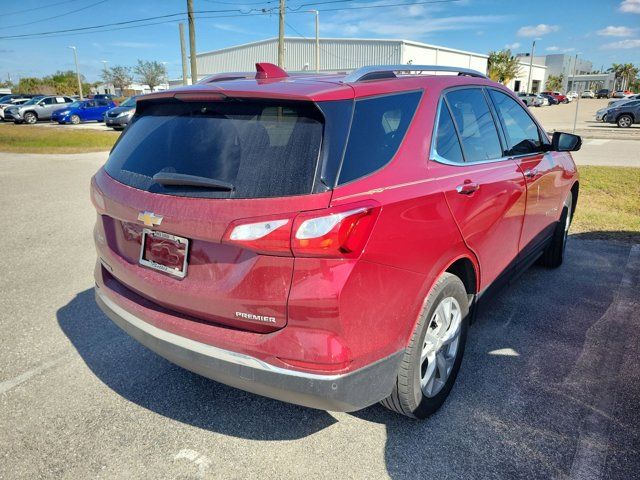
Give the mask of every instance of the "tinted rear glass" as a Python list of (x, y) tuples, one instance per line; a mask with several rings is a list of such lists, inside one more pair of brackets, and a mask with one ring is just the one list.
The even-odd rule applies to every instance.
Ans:
[[(228, 198), (256, 198), (307, 194), (312, 192), (323, 134), (323, 116), (311, 102), (297, 102), (242, 100), (229, 100), (217, 102), (186, 102), (146, 103), (114, 148), (105, 167), (108, 174), (122, 183), (155, 193), (199, 197)], [(153, 180), (153, 176), (161, 172), (205, 177), (232, 184), (235, 188), (231, 191), (189, 186), (163, 186)]]
[(411, 122), (421, 96), (421, 92), (416, 91), (360, 100), (356, 101), (351, 128), (342, 167), (340, 172), (339, 183), (342, 184), (376, 171), (390, 161), (395, 154)]

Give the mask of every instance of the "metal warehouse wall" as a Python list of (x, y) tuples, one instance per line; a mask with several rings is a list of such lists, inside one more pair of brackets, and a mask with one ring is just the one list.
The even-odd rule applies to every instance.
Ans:
[[(322, 71), (331, 71), (350, 70), (364, 65), (381, 64), (394, 64), (401, 63), (401, 41), (346, 39), (320, 39), (320, 67)], [(256, 62), (266, 62), (277, 63), (277, 39), (271, 39), (263, 41), (238, 46), (197, 55), (197, 65), (199, 76), (223, 72), (244, 71), (254, 71)], [(315, 39), (287, 38), (285, 42), (285, 68), (292, 71), (311, 70), (315, 70)]]

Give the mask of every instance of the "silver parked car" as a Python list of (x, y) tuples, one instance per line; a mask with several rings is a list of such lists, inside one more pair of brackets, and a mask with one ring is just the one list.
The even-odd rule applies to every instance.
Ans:
[(34, 124), (39, 120), (49, 120), (53, 112), (72, 103), (73, 99), (66, 96), (43, 96), (35, 97), (22, 105), (9, 107), (4, 110), (5, 120), (12, 120), (17, 124), (21, 123)]
[(6, 108), (21, 105), (31, 100), (31, 98), (21, 98), (17, 97), (5, 102), (0, 102), (0, 120), (4, 121), (4, 112)]
[(633, 95), (628, 95), (623, 98), (611, 101), (608, 102), (608, 107), (616, 106), (621, 105), (627, 102), (640, 99), (640, 94), (631, 94)]
[(532, 93), (518, 92), (518, 97), (529, 107), (534, 106), (538, 107), (544, 105), (544, 99), (539, 95)]

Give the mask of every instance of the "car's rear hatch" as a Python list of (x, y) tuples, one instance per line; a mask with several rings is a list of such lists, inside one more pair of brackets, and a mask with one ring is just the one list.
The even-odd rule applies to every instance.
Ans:
[(323, 181), (323, 164), (338, 152), (330, 152), (332, 142), (327, 141), (325, 118), (320, 107), (312, 102), (218, 97), (212, 98), (193, 97), (186, 99), (162, 98), (139, 103), (135, 118), (114, 148), (106, 165), (93, 179), (93, 199), (99, 214), (97, 233), (99, 255), (109, 276), (127, 288), (167, 309), (206, 321), (249, 330), (266, 332), (283, 327), (287, 320), (287, 303), (294, 267), (294, 257), (288, 252), (264, 254), (223, 242), (223, 237), (234, 221), (281, 214), (284, 218), (301, 211), (327, 208), (332, 191)]

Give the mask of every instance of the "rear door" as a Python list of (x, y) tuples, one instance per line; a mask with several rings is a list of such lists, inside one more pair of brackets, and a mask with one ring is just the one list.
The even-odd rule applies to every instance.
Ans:
[(513, 160), (503, 157), (499, 133), (483, 89), (478, 87), (454, 89), (446, 93), (440, 103), (435, 143), (432, 158), (437, 161), (430, 166), (430, 175), (436, 175), (444, 190), (447, 203), (467, 245), (479, 259), (482, 289), (490, 284), (517, 258), (520, 234), (523, 222), (525, 207), (525, 189), (523, 176), (518, 166)]
[[(94, 179), (94, 188), (101, 201), (94, 201), (100, 214), (96, 238), (103, 267), (103, 277), (117, 288), (124, 288), (174, 312), (229, 326), (258, 331), (270, 331), (285, 326), (287, 319), (287, 302), (295, 261), (290, 252), (263, 252), (224, 243), (223, 238), (235, 221), (260, 224), (262, 229), (275, 228), (298, 211), (327, 208), (331, 192), (318, 186), (318, 161), (327, 145), (323, 145), (324, 118), (313, 103), (264, 100), (180, 101), (169, 99), (138, 102), (138, 113), (114, 148), (104, 168)], [(185, 276), (161, 270), (141, 261), (143, 254), (149, 260), (174, 267), (182, 261), (187, 241)], [(161, 232), (157, 239), (148, 251), (142, 248), (143, 238), (149, 238), (149, 232)], [(257, 228), (244, 230), (260, 239), (264, 232)]]
[(532, 251), (551, 234), (560, 213), (559, 209), (563, 201), (561, 194), (565, 191), (562, 180), (563, 169), (554, 159), (554, 153), (544, 151), (545, 140), (538, 126), (529, 113), (507, 94), (496, 89), (488, 89), (489, 95), (495, 107), (505, 138), (505, 155), (513, 159), (519, 166), (525, 178), (527, 189), (526, 213), (519, 247), (523, 256)]

